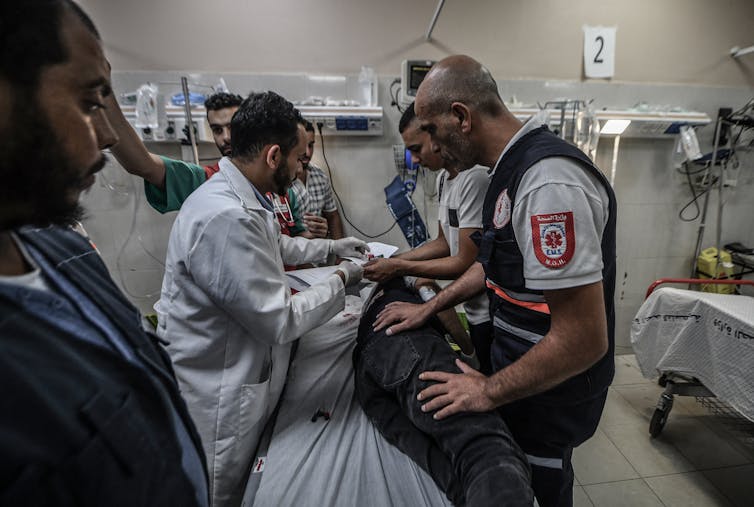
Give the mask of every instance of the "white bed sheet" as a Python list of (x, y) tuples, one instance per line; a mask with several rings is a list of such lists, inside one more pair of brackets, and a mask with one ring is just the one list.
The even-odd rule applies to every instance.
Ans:
[[(428, 475), (397, 449), (385, 441), (365, 416), (354, 396), (352, 356), (361, 309), (361, 298), (347, 295), (345, 310), (325, 324), (302, 337), (289, 373), (289, 377), (267, 451), (263, 453), (263, 467), (257, 465), (251, 474), (243, 505), (264, 507), (271, 506), (448, 506), (452, 505)], [(330, 420), (320, 417), (314, 422), (310, 421), (318, 410), (330, 412)]]
[(672, 288), (661, 288), (653, 292), (645, 301), (634, 318), (631, 329), (631, 342), (643, 375), (647, 378), (654, 378), (663, 373), (674, 372), (696, 377), (718, 398), (728, 404), (750, 420), (754, 421), (754, 298), (748, 296), (712, 294)]

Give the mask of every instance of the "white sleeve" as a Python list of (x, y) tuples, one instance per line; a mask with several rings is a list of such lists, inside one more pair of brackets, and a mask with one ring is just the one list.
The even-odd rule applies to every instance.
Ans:
[(263, 218), (253, 214), (226, 212), (215, 216), (198, 236), (188, 253), (187, 268), (197, 286), (207, 293), (215, 303), (256, 337), (271, 344), (287, 343), (294, 340), (309, 330), (322, 324), (344, 308), (344, 287), (339, 277), (331, 276), (324, 282), (292, 296), (281, 265), (275, 251), (278, 246), (275, 236), (269, 233)]
[(482, 228), (482, 216), (484, 200), (489, 183), (489, 178), (486, 170), (473, 168), (468, 170), (469, 174), (461, 181), (461, 185), (459, 189), (459, 205), (458, 212), (459, 228)]
[(550, 158), (539, 162), (530, 168), (524, 176), (517, 190), (512, 219), (517, 241), (524, 257), (524, 274), (527, 288), (538, 290), (549, 290), (581, 286), (602, 280), (602, 267), (601, 238), (607, 219), (608, 202), (606, 192), (600, 190), (601, 185), (577, 163), (559, 158)]
[(320, 239), (308, 239), (300, 236), (292, 237), (282, 234), (280, 236), (280, 248), (283, 261), (286, 265), (296, 265), (310, 263), (321, 263), (326, 261), (329, 251), (330, 240)]

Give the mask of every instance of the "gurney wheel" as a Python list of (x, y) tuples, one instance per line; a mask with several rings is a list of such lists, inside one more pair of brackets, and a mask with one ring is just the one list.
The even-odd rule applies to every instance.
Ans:
[(649, 431), (652, 438), (657, 437), (662, 431), (667, 421), (669, 410), (657, 408), (654, 412), (650, 422)]

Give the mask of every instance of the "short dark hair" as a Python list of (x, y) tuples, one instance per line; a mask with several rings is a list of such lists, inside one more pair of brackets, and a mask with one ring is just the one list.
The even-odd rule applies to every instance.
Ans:
[(252, 93), (243, 101), (231, 121), (232, 157), (244, 158), (252, 160), (258, 156), (264, 146), (270, 144), (278, 144), (285, 156), (298, 143), (298, 125), (304, 121), (299, 112), (291, 102), (274, 92), (269, 91), (262, 93)]
[(413, 101), (404, 111), (399, 121), (398, 129), (401, 135), (411, 123), (417, 118)]
[(304, 119), (304, 124), (305, 131), (314, 133), (315, 131), (313, 124), (309, 121)]
[(207, 111), (215, 111), (227, 108), (240, 106), (244, 99), (241, 95), (224, 92), (218, 92), (207, 97), (204, 104)]
[(90, 17), (72, 0), (25, 0), (16, 2), (6, 1), (0, 2), (0, 77), (13, 84), (36, 89), (41, 71), (45, 67), (63, 62), (69, 58), (61, 38), (62, 16), (67, 10), (76, 16), (99, 41), (100, 37)]

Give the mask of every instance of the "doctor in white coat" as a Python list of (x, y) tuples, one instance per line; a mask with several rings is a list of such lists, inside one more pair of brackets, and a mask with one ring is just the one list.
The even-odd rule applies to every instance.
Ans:
[(310, 240), (282, 235), (269, 202), (263, 196), (265, 192), (283, 193), (294, 178), (299, 158), (306, 153), (306, 138), (299, 113), (289, 102), (273, 92), (251, 95), (242, 104), (231, 122), (232, 157), (220, 160), (220, 171), (187, 198), (176, 218), (170, 237), (160, 303), (158, 335), (166, 340), (182, 393), (201, 435), (207, 458), (212, 503), (215, 507), (240, 504), (260, 434), (279, 399), (287, 373), (291, 342), (311, 329), (324, 323), (344, 308), (344, 286), (360, 281), (361, 268), (350, 262), (340, 264), (337, 271), (325, 281), (291, 296), (282, 265), (324, 261), (330, 252), (344, 256), (362, 256), (366, 243), (352, 237), (339, 240)]

